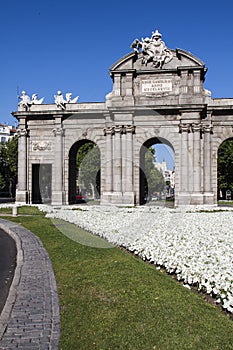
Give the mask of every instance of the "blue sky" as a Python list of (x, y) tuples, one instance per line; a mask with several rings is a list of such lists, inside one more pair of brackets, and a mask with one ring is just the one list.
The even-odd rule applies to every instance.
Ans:
[(105, 95), (111, 91), (112, 83), (109, 73), (109, 68), (119, 59), (133, 50), (129, 47), (135, 38), (150, 37), (152, 33), (157, 27), (162, 34), (166, 45), (171, 49), (180, 48), (190, 52), (204, 61), (208, 69), (204, 87), (212, 91), (212, 97), (233, 97), (233, 42), (232, 38), (233, 28), (233, 2), (224, 0), (219, 3), (196, 0), (195, 2), (167, 0), (163, 2), (151, 1), (117, 1), (39, 0), (8, 0), (1, 1), (0, 18), (0, 36), (1, 40), (0, 69), (1, 74), (0, 83), (0, 122), (14, 124), (16, 120), (11, 116), (11, 112), (17, 110), (17, 93), (25, 90), (30, 95), (38, 92), (38, 98), (45, 97), (44, 103), (54, 103), (54, 95), (59, 89), (64, 93), (71, 91), (74, 97), (79, 95), (79, 102), (105, 101)]

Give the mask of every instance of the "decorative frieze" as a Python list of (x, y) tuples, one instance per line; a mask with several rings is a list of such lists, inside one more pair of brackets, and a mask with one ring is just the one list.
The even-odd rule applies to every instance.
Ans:
[(105, 136), (110, 134), (111, 135), (118, 134), (122, 135), (123, 134), (130, 133), (134, 134), (135, 132), (135, 126), (133, 125), (114, 125), (116, 126), (107, 127), (103, 129), (103, 131)]
[(40, 151), (51, 150), (51, 145), (49, 141), (39, 141), (37, 142), (32, 142), (32, 151)]

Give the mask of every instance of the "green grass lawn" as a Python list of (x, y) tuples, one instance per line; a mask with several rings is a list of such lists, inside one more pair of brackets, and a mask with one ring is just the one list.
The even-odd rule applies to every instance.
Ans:
[[(147, 350), (159, 349), (163, 350), (202, 349), (222, 350), (233, 349), (233, 321), (219, 309), (208, 303), (199, 295), (185, 288), (172, 277), (126, 252), (116, 247), (105, 249), (82, 245), (68, 238), (55, 227), (53, 222), (42, 215), (38, 215), (38, 211), (34, 208), (34, 216), (30, 207), (30, 216), (21, 216), (13, 218), (6, 218), (21, 224), (33, 232), (41, 239), (51, 258), (56, 278), (59, 295), (61, 314), (61, 325), (60, 350), (113, 350), (117, 349), (128, 350)], [(85, 235), (85, 231), (77, 228), (77, 234)], [(26, 215), (28, 209), (22, 208), (22, 209)]]
[(233, 201), (220, 201), (222, 200), (218, 201), (218, 205), (221, 206), (233, 206)]

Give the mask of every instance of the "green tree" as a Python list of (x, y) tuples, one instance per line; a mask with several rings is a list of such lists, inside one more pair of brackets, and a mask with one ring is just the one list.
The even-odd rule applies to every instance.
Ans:
[(86, 192), (91, 193), (92, 197), (96, 198), (100, 193), (100, 152), (98, 146), (92, 142), (87, 142), (81, 146), (78, 150), (76, 158), (76, 165), (77, 175), (79, 187), (79, 192), (88, 191)]
[(1, 192), (8, 192), (9, 186), (8, 168), (7, 163), (6, 145), (4, 144), (0, 144), (0, 188)]
[(18, 152), (18, 139), (19, 138), (15, 137), (6, 142), (5, 144), (0, 144), (0, 191), (5, 192), (9, 193), (13, 198), (15, 196), (15, 192), (17, 180), (17, 174)]
[(156, 158), (155, 157), (155, 149), (151, 147), (146, 151), (145, 156), (145, 175), (146, 179), (145, 184), (146, 187), (145, 190), (149, 197), (155, 192), (160, 192), (164, 190), (165, 184), (163, 176), (159, 170), (155, 167), (154, 163)]
[(231, 190), (233, 193), (233, 139), (231, 139), (224, 141), (220, 146), (218, 152), (218, 189), (222, 191), (225, 197), (225, 195), (226, 190)]

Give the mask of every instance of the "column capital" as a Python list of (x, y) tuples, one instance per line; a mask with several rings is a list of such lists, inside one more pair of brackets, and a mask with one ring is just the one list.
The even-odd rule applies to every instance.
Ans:
[(194, 132), (200, 132), (202, 128), (201, 124), (199, 123), (197, 124), (193, 123), (192, 125), (191, 123), (191, 128), (192, 132), (196, 133)]
[(57, 127), (52, 130), (52, 131), (55, 137), (58, 136), (63, 136), (64, 135), (64, 131), (61, 127)]
[(106, 127), (103, 129), (104, 135), (104, 136), (109, 135), (113, 135), (114, 133), (114, 127), (112, 126), (108, 127)]
[(117, 124), (114, 128), (114, 132), (118, 134), (120, 134), (124, 133), (125, 129), (124, 126), (118, 125)]
[(134, 134), (135, 132), (135, 127), (136, 129), (135, 125), (126, 125), (125, 128), (125, 132), (128, 133)]
[(202, 126), (201, 130), (204, 135), (206, 133), (213, 134), (213, 126), (209, 124), (210, 125), (202, 125)]
[(191, 128), (190, 124), (182, 123), (180, 123), (179, 126), (179, 133), (181, 133), (185, 132), (190, 133), (191, 129)]
[(18, 137), (27, 137), (29, 134), (29, 129), (23, 128), (21, 129), (17, 129), (17, 131), (16, 132)]

